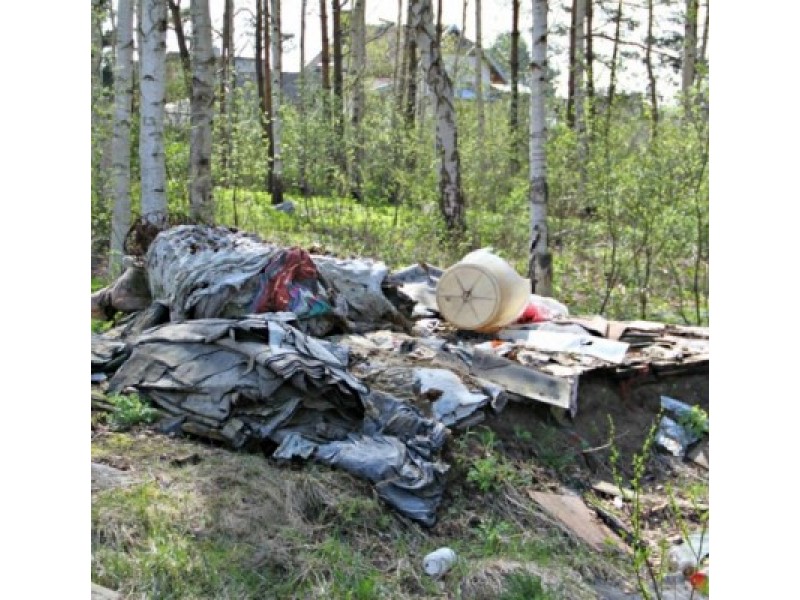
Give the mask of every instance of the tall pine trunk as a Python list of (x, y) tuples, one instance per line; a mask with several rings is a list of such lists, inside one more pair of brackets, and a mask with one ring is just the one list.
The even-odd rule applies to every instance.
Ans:
[(306, 22), (307, 0), (301, 0), (300, 50), (300, 66), (299, 83), (300, 91), (299, 116), (301, 125), (302, 137), (299, 150), (299, 182), (300, 188), (304, 196), (308, 196), (310, 192), (310, 188), (307, 179), (307, 128), (307, 108), (308, 107), (306, 69), (305, 61), (306, 49)]
[(576, 0), (575, 37), (575, 128), (577, 143), (579, 177), (578, 182), (578, 203), (585, 203), (586, 199), (588, 144), (585, 105), (585, 85), (584, 81), (585, 55), (585, 30), (586, 0)]
[(354, 0), (353, 9), (351, 16), (351, 42), (353, 58), (353, 74), (352, 81), (353, 91), (351, 121), (354, 137), (355, 148), (351, 170), (351, 194), (359, 201), (363, 201), (362, 178), (362, 172), (364, 157), (364, 145), (362, 121), (366, 108), (366, 101), (364, 85), (364, 77), (366, 61), (365, 0)]
[(519, 121), (519, 91), (518, 87), (519, 77), (519, 39), (520, 35), (519, 26), (519, 20), (520, 0), (512, 0), (512, 23), (510, 57), (510, 67), (511, 89), (509, 116), (509, 127), (511, 147), (510, 152), (511, 158), (510, 165), (513, 174), (519, 169), (519, 160), (517, 155), (519, 148), (519, 137), (518, 133)]
[(585, 14), (586, 22), (585, 47), (586, 73), (586, 92), (585, 96), (586, 106), (586, 110), (588, 114), (590, 127), (593, 129), (595, 109), (594, 68), (593, 36), (592, 32), (593, 28), (593, 0), (585, 0), (586, 4)]
[(346, 171), (345, 156), (342, 146), (344, 138), (343, 103), (343, 58), (341, 16), (341, 7), (343, 0), (331, 0), (332, 8), (333, 65), (333, 101), (332, 112), (335, 138), (333, 151), (335, 163), (341, 172)]
[(256, 0), (262, 2), (262, 9), (263, 21), (262, 25), (264, 54), (262, 79), (264, 83), (263, 112), (262, 122), (267, 139), (267, 159), (266, 163), (267, 169), (266, 188), (272, 195), (273, 187), (275, 150), (274, 149), (273, 110), (272, 74), (271, 57), (271, 30), (269, 0)]
[(659, 115), (657, 91), (656, 81), (652, 58), (652, 49), (654, 41), (653, 31), (654, 19), (654, 0), (648, 0), (648, 19), (647, 34), (645, 56), (645, 61), (649, 84), (649, 90), (651, 105), (651, 117), (652, 125), (651, 127), (652, 137), (656, 137), (658, 128)]
[(321, 65), (322, 89), (328, 92), (331, 88), (329, 69), (330, 65), (330, 48), (328, 34), (327, 12), (326, 7), (327, 0), (319, 0), (320, 21), (321, 43)]
[(618, 61), (620, 41), (622, 14), (622, 0), (618, 0), (618, 5), (614, 20), (615, 22), (615, 30), (613, 44), (612, 56), (610, 66), (610, 73), (605, 120), (604, 137), (608, 140), (616, 90)]
[(225, 0), (223, 19), (222, 49), (221, 56), (222, 67), (219, 88), (219, 112), (223, 122), (222, 134), (223, 140), (221, 154), (221, 164), (223, 173), (227, 174), (230, 159), (232, 139), (231, 108), (233, 89), (233, 63), (235, 48), (233, 43), (234, 37), (234, 7), (233, 0)]
[(215, 219), (215, 208), (212, 195), (211, 165), (215, 62), (212, 46), (211, 23), (208, 0), (191, 0), (192, 42), (192, 61), (193, 81), (191, 95), (190, 173), (190, 216), (193, 221), (212, 225)]
[(181, 61), (183, 77), (187, 95), (191, 97), (192, 91), (192, 71), (190, 55), (186, 40), (181, 12), (180, 1), (168, 0), (168, 6), (172, 17), (173, 25), (179, 50), (179, 54)]
[(532, 58), (530, 66), (531, 95), (530, 102), (530, 185), (529, 189), (531, 226), (530, 249), (528, 276), (531, 282), (532, 291), (539, 295), (552, 296), (552, 259), (548, 246), (548, 231), (547, 220), (548, 196), (546, 147), (547, 135), (545, 113), (547, 77), (547, 0), (532, 0), (533, 24), (532, 47)]
[[(476, 33), (476, 38), (474, 50), (475, 68), (475, 88), (478, 126), (477, 133), (477, 139), (478, 163), (480, 172), (485, 173), (487, 168), (484, 149), (485, 143), (485, 116), (483, 96), (483, 65), (482, 30), (482, 19), (481, 0), (476, 0), (475, 7)], [(492, 193), (490, 204), (493, 211), (496, 206), (495, 195)]]
[(268, 24), (271, 28), (271, 54), (272, 62), (270, 71), (271, 81), (271, 92), (272, 102), (271, 109), (272, 131), (272, 149), (271, 154), (272, 166), (272, 183), (271, 192), (273, 205), (283, 203), (283, 172), (282, 149), (282, 122), (280, 111), (282, 99), (281, 88), (282, 66), (282, 56), (280, 18), (280, 0), (270, 0), (271, 10), (268, 20)]
[(407, 68), (406, 72), (405, 109), (405, 120), (407, 129), (410, 130), (414, 127), (417, 90), (417, 72), (418, 68), (417, 51), (417, 38), (412, 23), (412, 0), (409, 0), (408, 6), (407, 25), (406, 48), (406, 62)]
[(569, 63), (568, 72), (566, 119), (568, 127), (572, 130), (575, 126), (575, 116), (574, 112), (575, 96), (576, 55), (576, 22), (578, 10), (578, 4), (579, 0), (572, 0), (570, 25), (568, 59)]
[(130, 154), (131, 115), (133, 88), (133, 0), (119, 0), (116, 48), (116, 59), (114, 85), (114, 119), (112, 145), (112, 164), (114, 199), (112, 218), (109, 264), (109, 275), (115, 279), (121, 272), (125, 237), (131, 225)]
[(167, 24), (166, 3), (162, 0), (142, 0), (142, 48), (140, 74), (140, 118), (141, 209), (143, 221), (159, 229), (165, 229), (167, 221), (166, 173), (164, 143), (164, 117), (166, 70), (166, 36)]
[(686, 10), (684, 32), (683, 63), (682, 68), (682, 81), (681, 90), (684, 100), (685, 106), (688, 108), (690, 104), (690, 92), (695, 80), (696, 70), (697, 48), (697, 24), (698, 0), (686, 0)]
[(460, 166), (455, 108), (453, 102), (453, 91), (452, 84), (445, 70), (439, 47), (435, 43), (436, 36), (434, 30), (431, 0), (410, 0), (412, 22), (421, 56), (428, 86), (433, 93), (437, 125), (436, 131), (437, 145), (440, 161), (439, 181), (440, 191), (440, 208), (449, 232), (458, 234), (466, 231), (465, 204), (461, 187)]

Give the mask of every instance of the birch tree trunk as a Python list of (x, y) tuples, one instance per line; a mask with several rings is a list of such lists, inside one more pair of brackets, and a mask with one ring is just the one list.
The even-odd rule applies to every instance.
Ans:
[(140, 125), (141, 209), (143, 221), (160, 229), (165, 228), (167, 223), (166, 173), (163, 132), (165, 93), (165, 71), (167, 16), (165, 0), (142, 0), (142, 45), (140, 75), (141, 114)]
[(365, 0), (354, 0), (353, 9), (351, 16), (351, 42), (354, 66), (352, 79), (353, 91), (351, 123), (353, 129), (355, 149), (352, 167), (352, 195), (359, 201), (363, 201), (362, 178), (362, 168), (364, 156), (364, 145), (362, 121), (365, 113), (365, 104), (364, 75), (366, 63)]
[(271, 195), (273, 204), (281, 204), (283, 200), (283, 182), (282, 177), (283, 165), (282, 161), (281, 134), (282, 121), (280, 115), (281, 97), (282, 53), (280, 23), (280, 0), (270, 0), (271, 6), (271, 13), (269, 21), (271, 28), (271, 39), (272, 47), (271, 56), (272, 60), (271, 77), (272, 111), (273, 159), (273, 171)]
[(689, 95), (695, 79), (697, 51), (697, 24), (698, 0), (686, 0), (686, 13), (685, 18), (682, 79), (681, 90), (685, 104), (688, 108), (690, 100)]
[(112, 170), (114, 197), (111, 232), (109, 264), (109, 275), (114, 280), (121, 272), (125, 237), (131, 226), (130, 163), (131, 112), (133, 91), (133, 24), (134, 12), (133, 0), (118, 0), (118, 20), (116, 42), (116, 59), (114, 85), (114, 119), (112, 145)]
[(420, 49), (428, 86), (434, 95), (434, 102), (437, 121), (436, 135), (437, 139), (437, 149), (440, 159), (439, 185), (440, 189), (440, 208), (448, 230), (453, 233), (461, 233), (466, 230), (465, 205), (461, 187), (456, 116), (453, 101), (453, 91), (452, 84), (444, 68), (440, 50), (435, 41), (431, 0), (410, 0), (412, 21), (417, 43)]
[(532, 58), (530, 68), (531, 94), (530, 105), (530, 184), (531, 232), (530, 253), (528, 275), (533, 293), (552, 297), (552, 258), (549, 252), (547, 219), (548, 195), (546, 149), (547, 132), (546, 127), (545, 112), (547, 76), (547, 0), (532, 0), (533, 24), (532, 47)]
[(215, 217), (215, 209), (212, 194), (211, 165), (215, 62), (212, 46), (211, 23), (208, 0), (191, 0), (192, 42), (192, 60), (193, 82), (191, 90), (190, 178), (190, 216), (193, 221), (206, 224), (213, 224)]

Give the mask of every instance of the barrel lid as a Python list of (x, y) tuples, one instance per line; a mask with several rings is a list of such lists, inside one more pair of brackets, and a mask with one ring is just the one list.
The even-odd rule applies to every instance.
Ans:
[(441, 277), (437, 286), (436, 294), (439, 311), (445, 319), (460, 329), (477, 329), (491, 322), (499, 309), (501, 292), (496, 278), (485, 268), (472, 264), (457, 264), (448, 269)]

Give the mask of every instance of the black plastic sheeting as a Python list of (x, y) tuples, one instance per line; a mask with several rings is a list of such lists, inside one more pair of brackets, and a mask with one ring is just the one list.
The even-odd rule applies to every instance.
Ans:
[(103, 370), (103, 356), (118, 364), (123, 349), (131, 354), (119, 367), (108, 385), (111, 393), (133, 388), (178, 418), (181, 431), (223, 441), (236, 449), (247, 446), (276, 447), (272, 455), (277, 459), (310, 459), (343, 469), (374, 484), (379, 496), (401, 513), (426, 525), (433, 525), (443, 493), (448, 466), (437, 459), (448, 433), (443, 423), (425, 416), (415, 407), (384, 393), (371, 390), (347, 370), (347, 349), (306, 335), (284, 321), (271, 321), (267, 314), (239, 319), (203, 319), (162, 325), (147, 330), (123, 345), (96, 335), (92, 340), (92, 369)]

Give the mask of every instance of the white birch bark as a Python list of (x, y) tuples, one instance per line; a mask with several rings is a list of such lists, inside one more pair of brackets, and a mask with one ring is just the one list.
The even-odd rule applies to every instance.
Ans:
[(439, 184), (440, 188), (440, 208), (449, 231), (464, 231), (466, 227), (464, 199), (461, 188), (457, 130), (453, 100), (453, 87), (444, 67), (439, 47), (435, 43), (436, 36), (434, 28), (431, 4), (431, 0), (410, 0), (412, 23), (421, 57), (427, 83), (433, 93), (437, 125), (436, 130), (437, 148), (440, 158)]
[(142, 42), (140, 68), (140, 139), (141, 191), (141, 207), (142, 219), (159, 228), (166, 227), (167, 217), (166, 174), (163, 129), (165, 97), (165, 73), (167, 14), (166, 0), (142, 0)]
[(125, 237), (131, 225), (130, 168), (130, 149), (131, 115), (133, 88), (133, 0), (119, 0), (118, 7), (115, 74), (114, 83), (114, 117), (112, 147), (112, 172), (114, 201), (112, 217), (109, 264), (109, 275), (115, 279), (121, 271)]
[(208, 0), (191, 0), (190, 8), (192, 27), (192, 80), (190, 151), (190, 216), (193, 221), (212, 225), (216, 216), (212, 193), (211, 166), (215, 63), (212, 47), (211, 23)]
[(539, 295), (552, 296), (552, 261), (548, 246), (548, 235), (547, 218), (548, 196), (546, 149), (547, 135), (545, 113), (547, 74), (547, 29), (548, 11), (547, 0), (532, 0), (533, 25), (532, 46), (532, 57), (530, 67), (531, 96), (530, 101), (530, 139), (529, 149), (531, 224), (531, 234), (529, 272), (532, 290)]
[(269, 23), (271, 30), (270, 40), (271, 48), (271, 53), (270, 57), (271, 63), (270, 75), (271, 81), (273, 141), (274, 147), (273, 178), (273, 186), (272, 192), (274, 204), (283, 202), (282, 155), (282, 145), (281, 140), (282, 126), (280, 113), (281, 95), (281, 71), (282, 53), (280, 23), (280, 0), (270, 0), (271, 9)]

